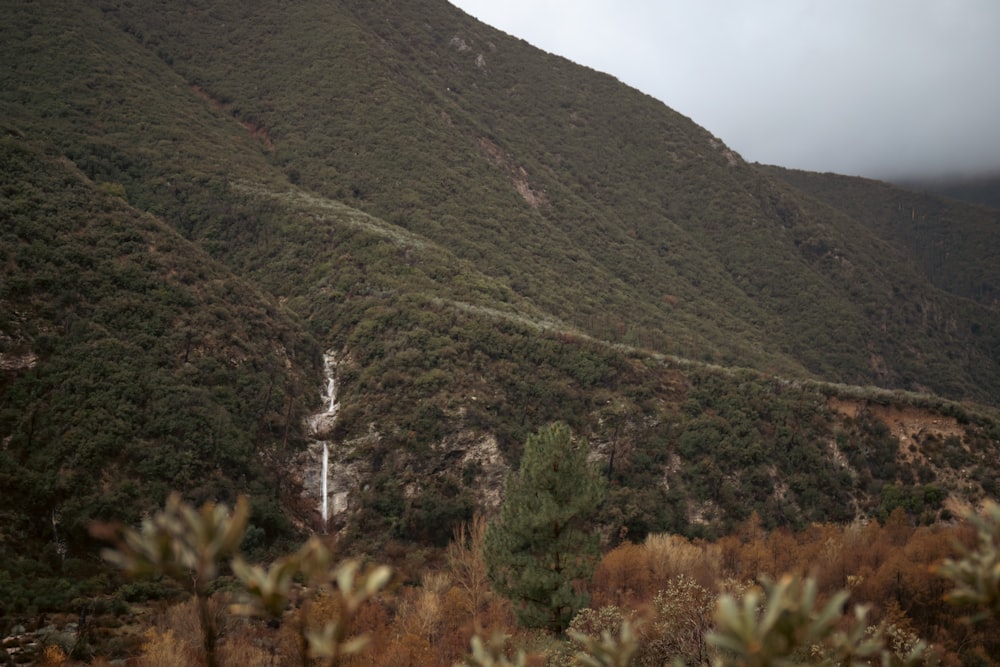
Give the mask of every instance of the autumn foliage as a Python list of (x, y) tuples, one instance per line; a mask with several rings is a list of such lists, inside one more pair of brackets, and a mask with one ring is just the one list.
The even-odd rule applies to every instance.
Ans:
[[(314, 664), (316, 653), (302, 651), (303, 634), (338, 626), (343, 645), (365, 637), (364, 650), (344, 652), (331, 664), (410, 667), (463, 664), (577, 665), (580, 650), (596, 656), (605, 647), (610, 660), (621, 660), (621, 642), (628, 643), (628, 665), (709, 664), (738, 629), (721, 627), (722, 612), (755, 614), (765, 604), (785, 604), (816, 632), (840, 640), (854, 632), (855, 643), (836, 650), (890, 650), (901, 665), (914, 648), (924, 647), (920, 664), (993, 664), (1000, 653), (1000, 626), (995, 613), (973, 621), (955, 608), (955, 578), (942, 576), (949, 571), (960, 572), (972, 592), (978, 565), (958, 567), (955, 560), (984, 540), (983, 524), (957, 523), (916, 527), (900, 509), (882, 523), (816, 524), (802, 531), (765, 530), (754, 516), (726, 537), (712, 541), (655, 533), (640, 543), (625, 542), (605, 552), (589, 585), (590, 605), (576, 614), (565, 637), (519, 627), (511, 604), (491, 590), (482, 554), (487, 522), (480, 517), (457, 528), (446, 551), (425, 554), (422, 566), (396, 567), (393, 582), (352, 599), (350, 582), (320, 594), (292, 586), (287, 595), (304, 600), (267, 619), (231, 613), (235, 596), (216, 592), (204, 605), (217, 633), (216, 664), (240, 666)], [(205, 645), (198, 610), (203, 601), (193, 599), (163, 610), (143, 633), (135, 665), (205, 664)], [(478, 639), (479, 658), (469, 657), (471, 638)], [(306, 559), (319, 546), (307, 546), (297, 558)], [(988, 594), (983, 605), (990, 609), (1000, 597)], [(800, 608), (807, 601), (818, 617)]]

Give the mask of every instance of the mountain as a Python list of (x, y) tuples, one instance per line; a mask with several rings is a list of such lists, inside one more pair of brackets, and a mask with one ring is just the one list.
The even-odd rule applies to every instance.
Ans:
[[(197, 501), (248, 492), (255, 506), (250, 545), (265, 552), (302, 529), (321, 530), (317, 478), (321, 441), (332, 442), (332, 523), (347, 548), (446, 543), (456, 522), (493, 505), (528, 432), (559, 419), (589, 441), (613, 488), (602, 514), (609, 536), (670, 530), (714, 536), (756, 510), (768, 526), (881, 515), (900, 505), (924, 521), (998, 490), (1000, 311), (997, 306), (996, 216), (987, 210), (874, 182), (750, 165), (698, 125), (638, 91), (487, 27), (441, 0), (301, 2), (48, 0), (12, 5), (0, 20), (3, 236), (0, 293), (0, 470), (5, 508), (0, 540), (12, 610), (56, 604), (54, 589), (22, 583), (72, 577), (77, 593), (97, 585), (87, 522), (96, 518), (136, 519), (176, 487)], [(329, 381), (336, 387), (337, 419), (315, 433), (307, 426)]]
[[(905, 249), (920, 271), (934, 287), (961, 298), (992, 308), (1000, 304), (1000, 252), (994, 243), (1000, 228), (1000, 210), (979, 206), (954, 206), (949, 200), (921, 191), (903, 189), (878, 181), (827, 174), (820, 174), (769, 167), (768, 171), (815, 198), (863, 223), (866, 228), (882, 239)], [(960, 319), (968, 323), (974, 336), (982, 333), (982, 323), (977, 321), (973, 310)]]
[(988, 173), (983, 175), (959, 177), (948, 177), (900, 182), (899, 185), (905, 188), (947, 197), (957, 200), (985, 206), (994, 209), (1000, 209), (1000, 174)]

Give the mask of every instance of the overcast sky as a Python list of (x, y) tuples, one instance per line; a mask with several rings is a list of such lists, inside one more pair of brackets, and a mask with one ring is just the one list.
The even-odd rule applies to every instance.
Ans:
[(748, 160), (805, 169), (884, 178), (1000, 171), (1000, 0), (450, 0), (484, 22), (547, 50), (606, 73), (659, 99), (712, 132)]

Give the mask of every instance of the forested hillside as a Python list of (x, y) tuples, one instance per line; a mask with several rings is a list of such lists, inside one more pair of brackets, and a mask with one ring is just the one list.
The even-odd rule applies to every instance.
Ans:
[[(107, 587), (86, 528), (94, 518), (133, 521), (176, 489), (195, 501), (251, 494), (250, 546), (263, 555), (297, 532), (337, 533), (344, 549), (405, 551), (447, 543), (456, 524), (498, 504), (505, 472), (517, 466), (527, 434), (558, 419), (588, 441), (610, 485), (600, 516), (605, 545), (659, 531), (714, 538), (757, 512), (766, 528), (886, 516), (901, 507), (913, 521), (931, 522), (999, 491), (1000, 317), (995, 212), (873, 182), (750, 165), (695, 123), (612, 78), (547, 54), (475, 21), (443, 1), (188, 2), (43, 0), (10, 5), (0, 18), (0, 110), (2, 189), (0, 193), (0, 551), (8, 613), (44, 610)], [(316, 438), (305, 425), (330, 378), (341, 406), (329, 433), (339, 506), (327, 527), (319, 521)], [(322, 354), (335, 356), (334, 378), (324, 377)]]
[[(952, 397), (985, 400), (997, 395), (993, 333), (984, 338), (950, 322), (980, 318), (983, 331), (996, 331), (996, 311), (955, 312), (959, 306), (938, 291), (905, 245), (882, 242), (860, 217), (838, 215), (761, 173), (693, 122), (612, 79), (543, 53), (475, 22), (438, 0), (397, 5), (365, 2), (297, 6), (289, 11), (224, 3), (151, 12), (134, 3), (107, 12), (187, 81), (273, 141), (271, 159), (291, 180), (323, 196), (342, 201), (445, 246), (546, 311), (593, 335), (681, 356), (847, 382), (934, 391)], [(335, 30), (336, 41), (323, 39), (322, 30)], [(923, 319), (914, 303), (935, 314)]]
[(995, 209), (1000, 209), (1000, 175), (993, 173), (988, 175), (918, 180), (900, 183), (904, 188), (924, 192), (929, 192), (967, 202), (981, 205)]
[[(951, 294), (994, 308), (1000, 303), (1000, 251), (995, 242), (1000, 223), (1000, 210), (984, 206), (955, 206), (949, 200), (923, 192), (905, 190), (878, 181), (827, 174), (820, 174), (769, 167), (767, 171), (838, 210), (863, 222), (866, 228), (887, 241), (905, 248), (934, 286)], [(983, 323), (977, 319), (977, 309), (962, 309), (956, 320), (968, 324), (969, 330), (975, 337), (983, 334)], [(924, 317), (935, 317), (929, 311)]]

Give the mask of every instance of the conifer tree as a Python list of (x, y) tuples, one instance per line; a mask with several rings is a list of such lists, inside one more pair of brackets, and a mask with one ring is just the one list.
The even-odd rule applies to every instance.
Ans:
[(498, 592), (514, 602), (519, 622), (526, 627), (546, 628), (558, 634), (562, 633), (578, 610), (587, 604), (587, 595), (580, 587), (592, 577), (599, 550), (599, 540), (591, 525), (605, 494), (604, 480), (587, 461), (588, 449), (584, 443), (574, 447), (569, 426), (558, 422), (528, 437), (519, 470), (508, 477), (499, 517), (488, 528), (484, 541), (484, 554), (492, 584)]

